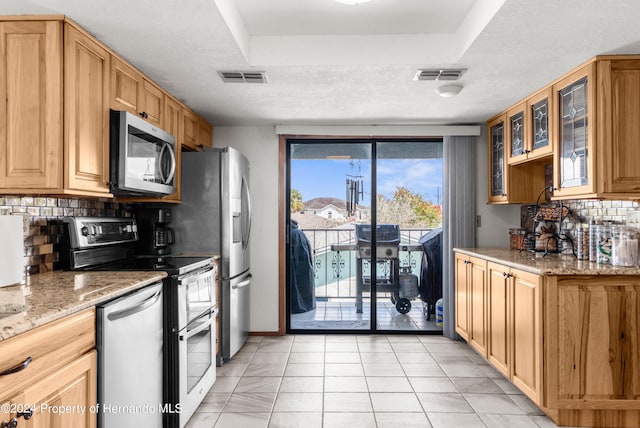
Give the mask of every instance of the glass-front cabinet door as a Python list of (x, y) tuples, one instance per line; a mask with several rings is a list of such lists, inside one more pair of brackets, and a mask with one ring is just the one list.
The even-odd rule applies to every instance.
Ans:
[(595, 166), (593, 153), (595, 137), (592, 118), (595, 113), (594, 91), (595, 87), (595, 65), (589, 64), (554, 85), (554, 92), (557, 102), (556, 117), (559, 123), (556, 128), (558, 147), (556, 151), (554, 170), (555, 177), (554, 182), (555, 189), (554, 196), (585, 195), (594, 192), (593, 172)]
[(552, 96), (552, 88), (548, 87), (531, 96), (527, 101), (527, 112), (530, 116), (530, 126), (528, 130), (530, 145), (530, 152), (527, 154), (529, 159), (544, 157), (553, 153), (553, 140), (550, 131), (555, 123), (552, 117), (550, 116)]
[(489, 154), (489, 203), (504, 203), (508, 202), (507, 195), (507, 172), (505, 152), (505, 129), (506, 115), (502, 114), (488, 122), (489, 142), (490, 147)]
[(526, 107), (526, 103), (522, 102), (507, 112), (507, 125), (505, 142), (508, 152), (508, 165), (519, 163), (527, 159), (527, 156), (530, 151), (530, 143), (527, 137), (528, 133), (526, 129), (528, 120), (527, 122), (525, 115)]

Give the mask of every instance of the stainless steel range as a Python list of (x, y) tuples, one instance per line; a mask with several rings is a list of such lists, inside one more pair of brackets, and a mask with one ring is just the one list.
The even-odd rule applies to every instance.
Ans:
[[(162, 349), (157, 377), (163, 379), (162, 395), (163, 400), (157, 409), (162, 418), (164, 427), (184, 427), (216, 379), (215, 356), (216, 329), (215, 320), (217, 309), (215, 289), (215, 266), (211, 257), (135, 256), (138, 233), (136, 221), (132, 218), (69, 217), (64, 219), (64, 233), (59, 251), (61, 268), (75, 270), (130, 271), (166, 271), (168, 276), (163, 283), (162, 291), (164, 295)], [(135, 380), (111, 373), (100, 372), (101, 368), (108, 367), (119, 372), (118, 366), (101, 359), (101, 355), (109, 356), (108, 347), (118, 347), (120, 343), (105, 343), (99, 340), (104, 349), (98, 349), (99, 373), (99, 403), (118, 402), (118, 393), (127, 398), (137, 386)], [(121, 364), (133, 364), (140, 349), (119, 349)], [(156, 425), (136, 424), (130, 418), (125, 425), (114, 425), (100, 415), (98, 420), (104, 420), (103, 426), (128, 426), (135, 427)], [(142, 326), (130, 325), (130, 330), (134, 331)]]

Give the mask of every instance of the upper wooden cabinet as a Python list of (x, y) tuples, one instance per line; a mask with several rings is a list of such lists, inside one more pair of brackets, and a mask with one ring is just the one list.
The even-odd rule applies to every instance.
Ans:
[[(551, 182), (544, 179), (546, 166), (553, 165), (553, 199), (590, 198), (615, 199), (640, 199), (640, 151), (636, 148), (640, 133), (640, 60), (640, 55), (620, 55), (595, 57), (487, 122), (489, 130), (489, 203), (536, 203), (536, 196)], [(503, 174), (499, 175), (501, 164), (496, 148), (501, 135), (507, 161)], [(502, 129), (497, 125), (501, 121), (505, 122)]]
[[(15, 194), (65, 194), (87, 196), (113, 197), (109, 190), (109, 108), (129, 111), (168, 131), (176, 137), (178, 147), (194, 150), (211, 145), (213, 127), (73, 22), (62, 16), (25, 16), (0, 18), (0, 97), (3, 101), (0, 105), (0, 193)], [(180, 201), (179, 188), (176, 193), (165, 198), (147, 200)], [(178, 165), (176, 172), (178, 187), (180, 180), (179, 172), (180, 150), (176, 150)]]
[(212, 147), (213, 143), (213, 130), (211, 125), (207, 122), (204, 119), (200, 118), (199, 123), (200, 128), (199, 131), (199, 145), (202, 149), (202, 147)]
[(563, 78), (554, 85), (554, 93), (559, 102), (554, 114), (561, 123), (557, 130), (559, 144), (556, 150), (554, 186), (556, 198), (578, 198), (593, 197), (615, 199), (636, 199), (640, 197), (640, 151), (636, 150), (640, 131), (640, 56), (610, 56), (596, 58), (579, 69)]
[(114, 56), (112, 62), (112, 67), (111, 76), (112, 81), (111, 88), (111, 108), (115, 110), (125, 110), (140, 116), (146, 120), (162, 128), (164, 111), (165, 96), (161, 89), (143, 77), (143, 75), (126, 63)]
[(109, 112), (107, 108), (109, 97), (110, 53), (91, 38), (70, 25), (65, 25), (65, 117), (64, 124), (65, 146), (65, 166), (64, 185), (66, 189), (95, 192), (99, 194), (109, 194)]
[(553, 151), (553, 141), (549, 133), (551, 121), (549, 117), (551, 101), (551, 86), (542, 90), (508, 110), (506, 114), (507, 128), (505, 136), (508, 164), (514, 165), (552, 155)]
[(31, 22), (0, 22), (0, 106), (0, 187), (4, 191), (8, 189), (17, 189), (21, 192), (43, 192), (62, 189), (62, 107), (63, 67), (62, 22), (35, 21)]
[(557, 136), (558, 144), (555, 159), (554, 170), (555, 174), (554, 185), (554, 197), (562, 197), (591, 194), (595, 192), (594, 168), (595, 164), (595, 130), (597, 125), (594, 119), (596, 111), (595, 104), (596, 95), (595, 88), (596, 67), (594, 62), (572, 73), (557, 82), (553, 87), (553, 91), (558, 101), (554, 114), (558, 121), (558, 127), (554, 130)]
[(508, 201), (507, 196), (507, 168), (505, 154), (505, 130), (506, 114), (500, 114), (487, 123), (488, 130), (489, 152), (488, 166), (489, 172), (489, 203), (505, 203)]

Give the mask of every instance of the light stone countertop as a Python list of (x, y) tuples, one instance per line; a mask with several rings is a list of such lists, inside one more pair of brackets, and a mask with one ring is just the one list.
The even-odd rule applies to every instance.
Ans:
[(638, 266), (628, 267), (605, 265), (578, 259), (570, 255), (550, 254), (545, 256), (541, 253), (512, 250), (505, 248), (455, 248), (454, 252), (480, 258), (532, 273), (544, 275), (640, 275), (640, 270)]
[(113, 272), (96, 272), (57, 271), (29, 276), (25, 285), (0, 287), (0, 337), (0, 341), (53, 321), (113, 299), (145, 286), (158, 282), (167, 276), (166, 272), (133, 272), (129, 271)]

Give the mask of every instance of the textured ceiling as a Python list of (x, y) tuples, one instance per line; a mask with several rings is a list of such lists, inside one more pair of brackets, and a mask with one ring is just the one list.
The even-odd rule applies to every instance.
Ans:
[[(485, 120), (596, 54), (640, 53), (640, 32), (636, 31), (640, 15), (640, 3), (636, 0), (603, 1), (599, 0), (442, 0), (375, 0), (355, 6), (345, 6), (329, 0), (109, 0), (1, 0), (0, 14), (36, 13), (45, 14), (66, 14), (215, 125), (457, 124), (477, 123)], [(444, 83), (412, 81), (417, 68), (459, 67), (467, 70), (462, 78), (463, 91), (454, 98), (440, 98), (433, 90)], [(224, 84), (217, 74), (217, 70), (264, 70), (268, 73), (269, 84)]]

